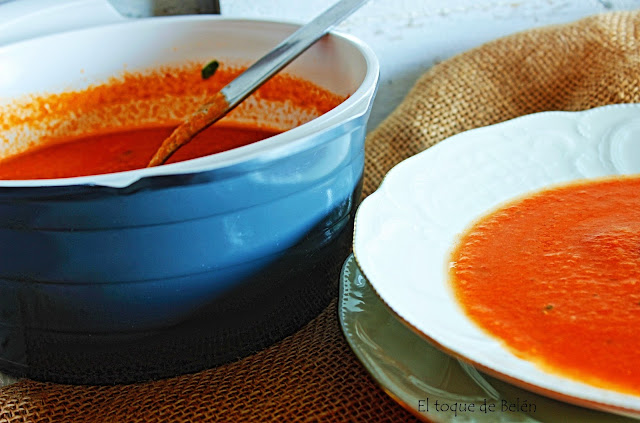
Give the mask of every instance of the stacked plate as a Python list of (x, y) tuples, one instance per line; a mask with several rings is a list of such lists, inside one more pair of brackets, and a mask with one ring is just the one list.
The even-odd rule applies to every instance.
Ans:
[[(390, 171), (380, 188), (363, 202), (357, 213), (353, 255), (343, 267), (340, 316), (344, 333), (353, 350), (384, 390), (420, 418), (437, 422), (464, 421), (621, 422), (640, 417), (640, 397), (573, 379), (542, 368), (516, 355), (502, 343), (479, 328), (459, 307), (448, 282), (447, 258), (460, 233), (474, 221), (505, 201), (548, 186), (581, 179), (640, 173), (640, 105), (627, 104), (603, 107), (582, 112), (546, 112), (459, 134), (403, 162)], [(640, 363), (628, 363), (629, 368), (636, 368)]]

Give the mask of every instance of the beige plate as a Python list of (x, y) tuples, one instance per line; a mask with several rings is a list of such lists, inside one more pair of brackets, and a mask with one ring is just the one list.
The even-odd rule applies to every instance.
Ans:
[[(359, 270), (352, 255), (345, 262), (341, 276), (339, 314), (341, 326), (349, 344), (359, 359), (381, 387), (400, 404), (424, 421), (485, 423), (506, 422), (618, 423), (635, 421), (630, 418), (578, 407), (535, 394), (480, 373), (474, 368), (438, 350), (402, 323), (377, 296)], [(529, 409), (527, 413), (509, 411), (508, 407), (517, 407), (518, 403), (522, 409)], [(455, 403), (460, 411), (465, 405), (467, 410), (454, 413), (451, 409)], [(447, 411), (443, 411), (442, 404), (446, 404)], [(439, 406), (436, 411), (436, 400)], [(469, 410), (473, 403), (473, 411)]]

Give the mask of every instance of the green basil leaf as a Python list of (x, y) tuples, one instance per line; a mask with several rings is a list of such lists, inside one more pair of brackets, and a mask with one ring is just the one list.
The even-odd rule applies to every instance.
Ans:
[(212, 61), (202, 68), (201, 73), (202, 79), (207, 79), (213, 76), (217, 70), (219, 66), (219, 62), (216, 60), (212, 60)]

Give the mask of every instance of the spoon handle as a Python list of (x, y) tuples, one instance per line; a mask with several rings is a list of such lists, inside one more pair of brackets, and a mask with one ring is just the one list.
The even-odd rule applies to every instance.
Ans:
[(160, 165), (166, 162), (174, 152), (187, 143), (200, 132), (220, 119), (263, 84), (313, 44), (333, 27), (350, 15), (369, 0), (340, 0), (316, 18), (293, 33), (228, 84), (212, 97), (210, 101), (190, 116), (186, 118), (162, 144), (149, 162), (148, 167)]
[(242, 73), (221, 90), (229, 105), (229, 109), (234, 107), (313, 44), (332, 28), (350, 15), (369, 0), (341, 0), (311, 21), (293, 33)]

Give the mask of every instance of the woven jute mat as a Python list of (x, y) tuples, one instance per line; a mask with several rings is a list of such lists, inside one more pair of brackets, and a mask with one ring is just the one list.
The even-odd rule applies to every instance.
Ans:
[[(406, 422), (415, 421), (414, 417), (395, 403), (375, 384), (347, 346), (340, 329), (335, 301), (323, 313), (297, 333), (263, 351), (237, 362), (197, 373), (148, 383), (116, 386), (76, 386), (22, 381), (0, 390), (0, 421), (93, 422), (311, 421)], [(640, 53), (639, 48), (640, 14), (636, 12), (615, 12), (587, 18), (574, 23), (531, 30), (494, 41), (438, 64), (421, 77), (402, 104), (368, 137), (364, 195), (372, 192), (393, 165), (456, 133), (530, 113), (551, 110), (577, 111), (612, 103), (637, 102), (640, 98)]]

